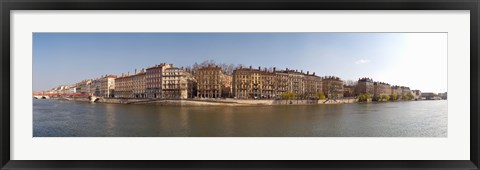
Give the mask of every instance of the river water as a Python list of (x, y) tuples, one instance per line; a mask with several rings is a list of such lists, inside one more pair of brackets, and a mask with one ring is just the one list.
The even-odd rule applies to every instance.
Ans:
[(110, 104), (55, 100), (44, 100), (38, 99), (33, 101), (33, 137), (190, 137), (327, 137), (447, 137), (447, 100), (429, 101), (390, 102), (384, 103), (316, 105), (294, 106), (196, 106), (191, 107), (144, 105)]

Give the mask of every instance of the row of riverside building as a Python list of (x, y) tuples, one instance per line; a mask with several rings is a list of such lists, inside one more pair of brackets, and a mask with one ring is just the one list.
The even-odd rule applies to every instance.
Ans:
[(214, 65), (207, 65), (194, 70), (191, 69), (174, 67), (173, 64), (162, 63), (139, 71), (135, 70), (133, 74), (127, 73), (123, 73), (119, 76), (113, 75), (104, 75), (99, 78), (86, 80), (68, 86), (69, 93), (75, 93), (86, 94), (108, 98), (140, 98), (163, 99), (211, 98), (263, 99), (279, 99), (284, 94), (289, 93), (294, 95), (296, 99), (317, 99), (322, 95), (328, 98), (333, 98), (354, 97), (360, 94), (371, 94), (374, 98), (384, 95), (391, 95), (396, 94), (400, 97), (409, 94), (416, 96), (421, 96), (420, 90), (411, 90), (407, 87), (401, 86), (392, 86), (386, 83), (380, 82), (375, 82), (369, 78), (363, 78), (359, 79), (356, 85), (345, 85), (339, 77), (331, 76), (325, 76), (321, 77), (307, 71), (287, 69), (278, 70), (274, 67), (270, 69), (258, 67), (258, 69), (250, 67), (241, 67), (234, 69), (232, 75), (226, 74), (221, 67)]
[(375, 82), (370, 78), (360, 78), (358, 81), (356, 89), (356, 94), (370, 94), (372, 95), (374, 99), (383, 96), (390, 96), (394, 95), (398, 96), (398, 99), (401, 99), (406, 96), (413, 96), (413, 99), (419, 99), (421, 96), (421, 91), (419, 90), (410, 90), (410, 88), (405, 86), (396, 86), (398, 85), (391, 86), (390, 84), (382, 82)]

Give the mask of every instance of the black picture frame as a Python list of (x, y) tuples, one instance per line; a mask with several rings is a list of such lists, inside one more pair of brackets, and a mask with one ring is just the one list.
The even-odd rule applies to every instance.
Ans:
[[(1, 56), (1, 94), (0, 135), (1, 140), (0, 146), (1, 152), (0, 157), (2, 169), (42, 169), (63, 169), (67, 168), (86, 169), (117, 169), (121, 168), (136, 169), (158, 168), (162, 169), (179, 168), (188, 169), (205, 168), (209, 169), (214, 168), (228, 169), (241, 168), (258, 169), (262, 168), (285, 169), (321, 168), (330, 169), (348, 169), (352, 168), (365, 169), (379, 168), (392, 169), (424, 169), (428, 168), (451, 169), (479, 169), (479, 127), (478, 104), (479, 106), (478, 76), (480, 71), (478, 50), (480, 47), (478, 43), (479, 37), (479, 0), (335, 0), (237, 0), (142, 0), (138, 1), (132, 0), (76, 0), (72, 1), (62, 0), (2, 0), (0, 3), (2, 28), (0, 37), (2, 45), (0, 46)], [(370, 160), (366, 161), (354, 160), (343, 160), (329, 161), (325, 160), (311, 161), (276, 161), (272, 160), (258, 161), (219, 161), (215, 160), (203, 161), (198, 160), (180, 161), (122, 161), (118, 160), (112, 161), (75, 160), (67, 161), (58, 161), (52, 160), (46, 161), (34, 160), (30, 161), (10, 160), (10, 134), (11, 95), (10, 50), (10, 10), (470, 10), (470, 16), (470, 99), (470, 160)]]

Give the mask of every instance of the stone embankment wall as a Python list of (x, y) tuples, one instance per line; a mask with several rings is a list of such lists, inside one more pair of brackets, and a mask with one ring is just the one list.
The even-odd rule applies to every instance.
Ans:
[(166, 105), (189, 106), (240, 106), (263, 105), (306, 105), (327, 104), (335, 104), (354, 103), (358, 101), (355, 99), (351, 99), (329, 100), (330, 101), (322, 100), (253, 100), (231, 99), (191, 99), (187, 100), (160, 100), (145, 102), (143, 103), (149, 103), (159, 105)]
[[(257, 100), (235, 99), (200, 99), (168, 100), (146, 99), (130, 99), (106, 98), (102, 98), (96, 102), (101, 103), (105, 103), (128, 104), (149, 104), (160, 105), (183, 106), (240, 106), (263, 105), (305, 105), (328, 104), (335, 104), (354, 103), (358, 101), (355, 99), (351, 99), (325, 100)], [(56, 97), (51, 99), (62, 100), (81, 101), (90, 102), (89, 98), (83, 97), (79, 98), (63, 97)]]
[(76, 101), (82, 101), (89, 102), (89, 99), (86, 97), (50, 97), (50, 99), (57, 100), (61, 100)]
[[(112, 103), (123, 104), (138, 103), (142, 103), (152, 101), (152, 99), (128, 99), (110, 98), (99, 98), (99, 100), (95, 102), (100, 103)], [(89, 98), (87, 97), (53, 97), (50, 99), (59, 100), (78, 101), (80, 101), (91, 102)]]
[[(214, 101), (210, 101), (194, 100), (158, 100), (156, 101), (146, 102), (146, 104), (164, 105), (173, 106), (241, 106), (246, 104), (235, 103), (235, 102)], [(145, 104), (143, 103), (137, 103), (140, 104)]]
[(241, 100), (233, 100), (239, 103), (246, 104), (250, 104), (269, 105), (303, 105), (322, 104), (337, 104), (350, 103), (354, 103), (358, 101), (355, 99), (349, 99), (329, 100), (330, 101), (322, 100), (243, 100), (239, 99)]
[(123, 99), (113, 98), (109, 98), (105, 99), (103, 98), (98, 101), (100, 103), (111, 103), (124, 104), (128, 104), (143, 103), (148, 102), (153, 100), (151, 99)]

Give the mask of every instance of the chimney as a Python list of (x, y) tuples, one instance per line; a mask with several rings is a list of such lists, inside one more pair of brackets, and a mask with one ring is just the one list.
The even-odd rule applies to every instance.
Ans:
[(313, 75), (315, 75), (315, 72), (313, 72)]
[(288, 67), (287, 69), (286, 67), (286, 71), (289, 71)]
[(133, 74), (137, 74), (137, 69), (135, 69), (135, 73)]
[(301, 73), (303, 73), (303, 70), (301, 70)]
[(307, 71), (307, 75), (309, 75), (309, 71)]
[(252, 69), (252, 66), (250, 64), (249, 69)]
[(259, 72), (261, 69), (260, 65), (258, 68)]
[(273, 72), (277, 71), (276, 70), (276, 67), (273, 67)]

